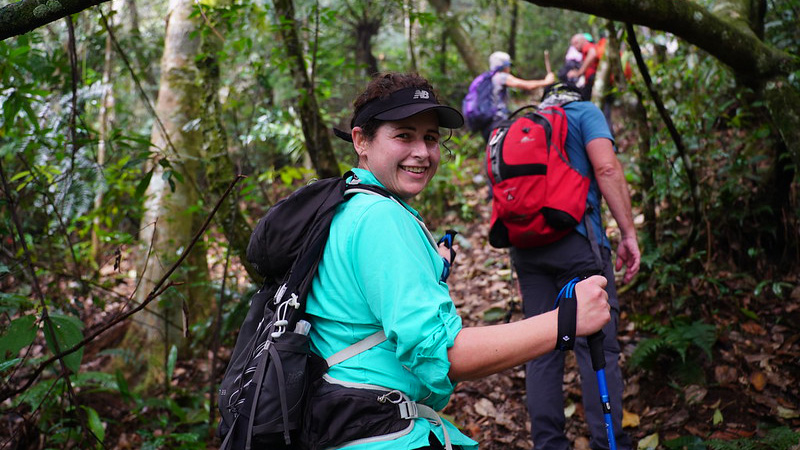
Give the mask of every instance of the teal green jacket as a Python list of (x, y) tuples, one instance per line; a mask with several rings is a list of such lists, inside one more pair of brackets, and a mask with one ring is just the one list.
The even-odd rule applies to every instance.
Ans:
[[(330, 235), (307, 301), (307, 312), (310, 316), (312, 351), (325, 358), (382, 329), (388, 338), (384, 343), (330, 368), (328, 375), (342, 381), (377, 385), (402, 391), (413, 400), (427, 405), (438, 411), (446, 406), (455, 387), (448, 377), (450, 365), (447, 352), (463, 325), (449, 294), (448, 286), (440, 280), (443, 269), (443, 261), (425, 230), (418, 213), (405, 203), (399, 204), (390, 198), (362, 193), (356, 195), (339, 206), (330, 230)], [(424, 419), (416, 419), (413, 430), (408, 434), (391, 441), (351, 446), (347, 449), (393, 450), (412, 449), (428, 445), (428, 435), (431, 430), (444, 442), (441, 428)], [(477, 449), (477, 444), (445, 421), (452, 444), (468, 449)], [(362, 183), (381, 185), (369, 171), (353, 168)]]

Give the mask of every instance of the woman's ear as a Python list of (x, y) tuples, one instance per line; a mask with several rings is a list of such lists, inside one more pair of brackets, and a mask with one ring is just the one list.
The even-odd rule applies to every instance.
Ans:
[(357, 126), (352, 129), (352, 134), (354, 149), (360, 159), (363, 158), (367, 148), (367, 140), (362, 128)]

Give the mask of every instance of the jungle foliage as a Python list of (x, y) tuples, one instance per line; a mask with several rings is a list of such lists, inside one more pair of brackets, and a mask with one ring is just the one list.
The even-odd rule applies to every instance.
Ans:
[[(213, 177), (231, 167), (244, 177), (230, 194), (250, 227), (274, 202), (317, 175), (308, 152), (299, 102), (312, 93), (327, 128), (349, 129), (352, 98), (367, 81), (367, 66), (384, 71), (416, 70), (433, 82), (444, 103), (458, 106), (473, 75), (446, 30), (442, 13), (426, 2), (367, 0), (340, 2), (293, 2), (295, 22), (277, 16), (272, 4), (244, 0), (193, 2), (197, 39), (218, 40), (218, 49), (187, 62), (186, 71), (208, 64), (220, 87), (207, 95), (216, 100), (225, 146), (193, 181), (201, 195), (185, 212), (211, 219), (196, 248), (208, 257), (208, 279), (198, 286), (214, 299), (214, 313), (201, 316), (185, 301), (182, 328), (189, 347), (166, 346), (156, 371), (163, 383), (144, 386), (130, 368), (142, 365), (140, 349), (122, 339), (142, 307), (158, 315), (160, 295), (169, 290), (180, 301), (189, 287), (164, 280), (148, 305), (135, 302), (141, 255), (148, 244), (139, 240), (146, 208), (145, 195), (155, 173), (161, 173), (168, 191), (190, 180), (150, 137), (160, 120), (155, 116), (168, 1), (108, 1), (0, 42), (0, 375), (0, 408), (9, 425), (0, 435), (0, 448), (213, 448), (217, 384), (257, 281), (248, 276), (214, 207), (221, 197), (209, 195)], [(643, 258), (642, 273), (621, 293), (638, 299), (629, 316), (641, 339), (628, 361), (630, 371), (665, 374), (671, 383), (711, 383), (690, 369), (712, 365), (722, 336), (738, 329), (736, 321), (714, 322), (722, 308), (743, 321), (794, 326), (800, 297), (800, 222), (797, 159), (760, 87), (704, 50), (671, 33), (577, 12), (514, 1), (479, 0), (446, 2), (483, 62), (491, 51), (503, 49), (514, 55), (514, 73), (526, 79), (545, 76), (543, 52), (547, 48), (556, 71), (574, 31), (614, 37), (621, 45), (621, 62), (630, 65), (632, 78), (606, 86), (617, 144), (633, 194)], [(481, 220), (475, 205), (481, 188), (482, 138), (459, 129), (443, 139), (443, 163), (436, 178), (415, 203), (434, 231)], [(762, 13), (760, 41), (791, 56), (784, 79), (795, 96), (800, 92), (800, 10), (794, 2), (752, 1)], [(706, 436), (684, 436), (684, 448), (786, 448), (797, 443), (798, 416), (775, 417), (780, 426), (764, 432), (764, 438), (721, 443)], [(281, 29), (295, 25), (311, 90), (301, 93)], [(330, 136), (333, 152), (342, 172), (355, 160), (351, 147)], [(193, 250), (193, 235), (165, 250), (180, 256)], [(800, 409), (797, 387), (779, 391), (795, 409)], [(512, 92), (512, 104), (521, 105), (539, 100), (534, 97)], [(773, 305), (786, 305), (787, 316), (761, 314)], [(711, 12), (725, 2), (701, 1), (695, 3)], [(187, 118), (184, 129), (200, 126), (198, 118)], [(633, 45), (640, 47), (643, 65), (635, 62)], [(664, 107), (660, 111), (652, 92), (657, 92)]]

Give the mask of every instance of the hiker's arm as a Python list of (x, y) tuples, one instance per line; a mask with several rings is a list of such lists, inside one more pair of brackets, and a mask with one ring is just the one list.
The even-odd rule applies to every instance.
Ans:
[(507, 76), (505, 84), (509, 87), (527, 90), (531, 90), (550, 85), (555, 81), (555, 75), (550, 71), (545, 78), (540, 80), (529, 80), (518, 78), (510, 74)]
[(616, 270), (620, 270), (624, 264), (627, 268), (622, 282), (628, 283), (638, 271), (640, 266), (640, 252), (638, 244), (636, 231), (633, 220), (630, 196), (622, 165), (617, 158), (610, 140), (605, 138), (598, 138), (589, 142), (586, 146), (586, 150), (594, 171), (600, 191), (620, 229), (621, 235), (621, 240), (617, 250)]
[[(479, 378), (519, 365), (554, 350), (558, 331), (558, 309), (523, 320), (505, 324), (477, 327), (465, 327), (458, 333), (453, 346), (448, 351), (448, 358), (451, 364), (449, 375), (450, 379), (455, 382)], [(577, 311), (576, 326), (576, 336), (585, 336), (600, 330), (610, 319), (608, 296), (605, 290), (607, 280), (601, 276), (593, 276), (576, 284)]]

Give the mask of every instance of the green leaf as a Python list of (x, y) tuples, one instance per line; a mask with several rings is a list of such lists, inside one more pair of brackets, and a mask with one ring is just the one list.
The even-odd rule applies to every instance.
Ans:
[(131, 400), (132, 398), (128, 385), (127, 381), (124, 376), (121, 370), (117, 369), (115, 373), (116, 382), (117, 384), (117, 388), (122, 396), (124, 400)]
[(21, 178), (28, 177), (31, 175), (30, 171), (26, 170), (17, 173), (10, 178), (11, 182), (15, 181)]
[(178, 352), (177, 348), (174, 344), (170, 350), (168, 357), (167, 366), (167, 380), (171, 380), (173, 375), (177, 360)]
[(8, 328), (0, 337), (0, 362), (3, 362), (10, 358), (16, 358), (21, 349), (31, 344), (35, 338), (37, 329), (36, 324), (36, 317), (33, 315), (27, 315), (13, 320)]
[(716, 408), (713, 415), (713, 425), (718, 425), (722, 423), (724, 419), (722, 414), (719, 408)]
[(757, 314), (753, 311), (746, 308), (740, 308), (740, 312), (746, 316), (754, 320), (759, 320), (759, 318)]
[(506, 315), (507, 312), (505, 308), (496, 307), (492, 307), (485, 311), (483, 315), (484, 322), (494, 322), (502, 320)]
[(134, 196), (137, 200), (141, 200), (146, 190), (150, 183), (153, 174), (152, 170), (145, 174), (145, 176), (141, 179), (136, 188)]
[[(79, 343), (83, 339), (82, 328), (83, 325), (76, 317), (58, 314), (49, 315), (53, 330), (46, 323), (43, 328), (48, 347), (55, 354), (56, 343), (61, 351), (68, 349)], [(65, 365), (72, 371), (78, 373), (83, 353), (83, 348), (81, 348), (63, 357)]]
[(0, 373), (2, 373), (19, 363), (23, 359), (21, 358), (16, 358), (5, 362), (0, 363)]
[(0, 313), (8, 313), (13, 315), (17, 311), (23, 311), (30, 306), (30, 300), (28, 296), (21, 293), (0, 293)]
[(88, 426), (91, 431), (98, 439), (97, 448), (101, 448), (104, 446), (101, 445), (104, 440), (105, 436), (105, 429), (99, 415), (96, 410), (88, 406), (81, 406), (86, 411), (87, 415), (88, 422)]

